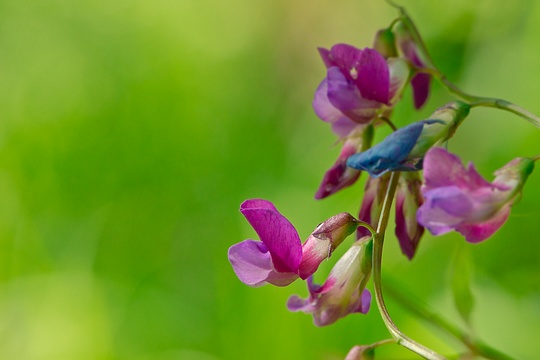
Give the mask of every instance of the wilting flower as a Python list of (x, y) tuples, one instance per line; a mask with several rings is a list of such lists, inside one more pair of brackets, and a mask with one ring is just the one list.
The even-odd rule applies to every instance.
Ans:
[(418, 208), (423, 204), (423, 197), (420, 191), (421, 181), (419, 174), (416, 172), (403, 172), (400, 176), (396, 193), (396, 215), (395, 219), (396, 223), (395, 233), (400, 245), (402, 251), (410, 260), (414, 255), (420, 239), (424, 232), (424, 227), (418, 224), (416, 213)]
[(356, 219), (347, 213), (341, 213), (332, 217), (318, 226), (303, 245), (295, 228), (269, 201), (260, 199), (251, 199), (242, 203), (240, 210), (257, 233), (262, 241), (246, 240), (230, 247), (228, 253), (229, 260), (236, 274), (241, 281), (250, 286), (258, 286), (268, 283), (278, 286), (286, 286), (300, 277), (304, 279), (313, 274), (324, 259), (328, 258), (337, 246), (349, 235), (355, 230), (358, 225)]
[(338, 158), (333, 166), (326, 172), (320, 185), (315, 195), (315, 199), (322, 199), (335, 193), (338, 191), (355, 183), (361, 173), (361, 171), (347, 167), (346, 163), (348, 158), (356, 153), (367, 149), (371, 145), (371, 141), (373, 134), (373, 127), (369, 125), (358, 125), (353, 134), (349, 135), (345, 141)]
[[(418, 208), (423, 202), (423, 198), (420, 192), (421, 181), (417, 172), (401, 173), (396, 191), (395, 219), (396, 223), (395, 233), (400, 245), (402, 251), (410, 260), (414, 255), (419, 241), (425, 229), (417, 223), (416, 212)], [(376, 229), (381, 212), (383, 203), (390, 177), (388, 173), (378, 178), (369, 178), (366, 182), (364, 194), (361, 207), (359, 212), (358, 219), (369, 224)], [(369, 229), (363, 227), (357, 227), (357, 238), (359, 238), (370, 235)]]
[(433, 68), (429, 57), (412, 23), (400, 21), (395, 28), (395, 36), (397, 44), (402, 56), (408, 60), (414, 67), (416, 71), (411, 79), (411, 84), (413, 92), (414, 104), (416, 109), (421, 108), (425, 103), (429, 95), (430, 85), (432, 77), (431, 75), (421, 70)]
[(359, 124), (364, 124), (373, 120), (376, 116), (392, 107), (400, 96), (407, 79), (409, 70), (406, 62), (401, 59), (395, 58), (386, 59), (375, 50), (368, 48), (362, 50), (346, 44), (336, 44), (329, 50), (322, 48), (318, 49), (327, 69), (327, 76), (320, 84), (315, 94), (313, 105), (315, 111), (319, 118), (332, 124), (333, 131), (340, 136), (345, 137)]
[[(369, 224), (374, 228), (376, 228), (381, 212), (382, 206), (391, 174), (387, 174), (377, 178), (368, 178), (365, 184), (364, 193), (361, 206), (358, 217), (359, 220)], [(357, 227), (357, 239), (371, 235), (370, 231), (365, 227)]]
[(311, 276), (308, 280), (309, 299), (302, 299), (295, 295), (289, 298), (287, 306), (290, 311), (301, 311), (312, 314), (315, 325), (320, 326), (330, 325), (340, 318), (352, 313), (368, 313), (372, 295), (364, 288), (371, 275), (372, 242), (368, 236), (354, 243), (338, 261), (330, 273), (325, 283), (321, 286), (314, 284)]
[(428, 119), (414, 123), (399, 129), (388, 136), (380, 143), (364, 152), (353, 155), (347, 161), (348, 166), (358, 170), (365, 170), (373, 177), (377, 177), (390, 171), (416, 171), (422, 169), (423, 158), (428, 149), (442, 143), (450, 138), (464, 118), (469, 114), (470, 106), (461, 102), (453, 102), (439, 109)]
[(424, 162), (424, 171), (425, 185), (422, 190), (426, 202), (419, 209), (417, 215), (419, 223), (426, 227), (432, 234), (439, 235), (455, 230), (465, 236), (466, 241), (473, 243), (485, 240), (500, 228), (508, 218), (512, 204), (520, 192), (527, 178), (534, 168), (534, 160), (526, 158), (517, 158), (495, 172), (496, 177), (493, 182), (489, 183), (480, 176), (471, 162), (466, 169), (458, 157), (442, 148), (433, 148), (426, 155)]

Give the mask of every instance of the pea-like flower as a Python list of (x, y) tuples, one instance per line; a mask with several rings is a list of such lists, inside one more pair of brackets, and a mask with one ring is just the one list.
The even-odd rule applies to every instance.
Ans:
[(312, 314), (316, 326), (326, 326), (351, 313), (368, 313), (371, 300), (371, 294), (365, 287), (371, 273), (372, 259), (372, 242), (369, 237), (365, 237), (353, 244), (334, 266), (324, 284), (320, 286), (313, 283), (312, 277), (308, 278), (308, 288), (310, 295), (306, 300), (295, 295), (289, 298), (287, 306), (290, 311), (300, 311)]
[(439, 109), (428, 119), (413, 123), (397, 130), (388, 136), (381, 142), (366, 151), (351, 156), (347, 161), (348, 166), (358, 170), (365, 170), (373, 177), (378, 177), (390, 171), (416, 171), (422, 169), (423, 158), (429, 148), (441, 144), (452, 136), (459, 125), (469, 112), (470, 106), (464, 103), (455, 101)]
[(424, 171), (425, 185), (421, 188), (426, 202), (419, 209), (417, 213), (418, 221), (434, 235), (441, 235), (455, 230), (462, 234), (468, 242), (475, 243), (485, 240), (497, 231), (508, 218), (511, 208), (516, 198), (520, 193), (527, 178), (534, 168), (534, 160), (527, 158), (516, 158), (502, 168), (496, 171), (494, 181), (490, 183), (482, 178), (471, 163), (465, 168), (458, 157), (442, 148), (432, 148), (426, 155), (424, 162)]
[(348, 135), (358, 124), (364, 124), (369, 122), (377, 116), (392, 107), (400, 96), (408, 78), (409, 70), (407, 64), (403, 59), (395, 58), (386, 59), (374, 49), (366, 48), (362, 50), (346, 44), (336, 44), (329, 50), (322, 48), (318, 49), (327, 69), (327, 76), (320, 84), (316, 91), (313, 103), (314, 109), (319, 118), (332, 124), (332, 130), (338, 135), (343, 137)]
[[(399, 242), (402, 251), (410, 260), (414, 255), (420, 239), (424, 232), (424, 227), (418, 224), (416, 216), (417, 209), (423, 202), (423, 198), (420, 192), (421, 181), (417, 172), (409, 172), (400, 174), (398, 185), (396, 192), (395, 223), (396, 223), (395, 234)], [(361, 207), (358, 215), (358, 219), (369, 224), (375, 228), (377, 227), (390, 177), (389, 173), (377, 178), (370, 178), (366, 181), (364, 195)], [(357, 238), (359, 238), (370, 235), (369, 229), (363, 227), (358, 227), (357, 232)]]
[(229, 260), (238, 278), (247, 285), (255, 287), (268, 283), (278, 286), (287, 286), (299, 277), (305, 279), (315, 272), (322, 261), (329, 257), (336, 247), (349, 235), (355, 230), (358, 225), (357, 220), (348, 213), (340, 213), (321, 223), (302, 245), (299, 235), (294, 227), (275, 207), (270, 201), (259, 199), (250, 199), (242, 203), (240, 210), (257, 233), (261, 241), (257, 241), (249, 239), (229, 247), (228, 256)]
[(373, 127), (370, 125), (358, 125), (355, 130), (345, 140), (338, 158), (332, 167), (326, 172), (320, 185), (315, 195), (315, 199), (323, 199), (337, 192), (338, 191), (355, 183), (361, 174), (360, 170), (352, 169), (346, 165), (347, 159), (358, 152), (368, 149), (371, 144), (373, 133)]

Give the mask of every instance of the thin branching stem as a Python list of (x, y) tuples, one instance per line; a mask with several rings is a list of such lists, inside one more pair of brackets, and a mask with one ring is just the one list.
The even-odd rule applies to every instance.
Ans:
[(427, 359), (434, 360), (441, 360), (446, 358), (436, 352), (413, 340), (400, 331), (391, 318), (385, 304), (382, 289), (382, 275), (381, 275), (384, 238), (387, 226), (393, 199), (395, 194), (399, 178), (399, 172), (394, 172), (391, 176), (382, 205), (381, 214), (374, 237), (373, 252), (373, 273), (375, 297), (378, 308), (386, 327), (398, 344), (406, 348)]

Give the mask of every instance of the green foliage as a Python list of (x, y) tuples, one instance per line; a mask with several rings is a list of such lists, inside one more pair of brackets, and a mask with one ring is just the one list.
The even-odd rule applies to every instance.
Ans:
[[(290, 294), (308, 294), (301, 282), (289, 288), (248, 288), (237, 280), (226, 258), (229, 245), (255, 235), (237, 210), (245, 198), (262, 197), (271, 200), (295, 224), (304, 238), (322, 221), (341, 211), (357, 212), (361, 197), (361, 183), (319, 203), (312, 199), (320, 180), (339, 152), (327, 127), (314, 116), (310, 103), (315, 89), (325, 73), (315, 47), (346, 41), (361, 47), (369, 46), (373, 35), (397, 14), (385, 4), (368, 1), (316, 2), (194, 1), (3, 0), (0, 9), (0, 359), (208, 360), (227, 359), (342, 359), (353, 345), (389, 338), (377, 312), (350, 316), (327, 328), (315, 328), (309, 315), (288, 313), (284, 305)], [(471, 92), (506, 97), (538, 114), (538, 60), (537, 40), (540, 5), (529, 4), (530, 11), (518, 14), (513, 2), (513, 12), (467, 8), (476, 16), (466, 18), (467, 30), (463, 35), (458, 4), (404, 1), (426, 38), (428, 48), (435, 44), (451, 44), (458, 58), (438, 47), (433, 57), (439, 66), (461, 76), (452, 80)], [(533, 173), (507, 225), (488, 242), (471, 247), (479, 280), (473, 317), (483, 340), (519, 358), (534, 358), (540, 350), (537, 343), (540, 282), (538, 229), (539, 174)], [(475, 160), (485, 176), (515, 156), (538, 154), (538, 133), (521, 119), (487, 110), (475, 112), (449, 145), (466, 160)], [(442, 313), (452, 317), (450, 285), (442, 275), (452, 258), (448, 254), (455, 243), (464, 241), (457, 234), (438, 238), (424, 237), (412, 263), (403, 258), (392, 235), (386, 241), (384, 268)], [(445, 344), (427, 326), (389, 300), (395, 321), (413, 338), (418, 337), (441, 352), (454, 354), (461, 349)], [(423, 118), (406, 103), (395, 111), (400, 125)], [(406, 358), (411, 355), (400, 347), (386, 346), (376, 350), (380, 358)], [(449, 98), (437, 87), (425, 111), (429, 113)], [(503, 25), (506, 30), (495, 38), (484, 30)], [(328, 271), (339, 257), (336, 253), (320, 271)]]

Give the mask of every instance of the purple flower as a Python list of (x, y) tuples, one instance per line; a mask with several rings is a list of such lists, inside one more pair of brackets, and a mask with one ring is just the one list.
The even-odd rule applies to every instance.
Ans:
[(417, 214), (418, 222), (425, 226), (433, 235), (441, 235), (453, 230), (460, 232), (468, 242), (475, 243), (485, 240), (498, 230), (508, 218), (512, 204), (520, 192), (528, 176), (533, 171), (534, 161), (527, 158), (517, 158), (495, 172), (496, 177), (491, 184), (480, 176), (471, 162), (466, 169), (458, 157), (442, 148), (433, 148), (426, 155), (424, 162), (424, 171), (425, 185), (421, 188), (426, 202), (419, 209)]
[(259, 286), (268, 283), (278, 286), (286, 286), (300, 277), (304, 279), (314, 273), (322, 261), (330, 256), (334, 249), (349, 235), (358, 227), (356, 219), (347, 213), (341, 213), (332, 217), (318, 226), (303, 245), (295, 228), (269, 201), (260, 199), (251, 199), (242, 203), (240, 210), (259, 236), (262, 241), (246, 240), (230, 247), (228, 253), (229, 260), (236, 274), (241, 281), (250, 286)]
[(289, 298), (287, 306), (290, 311), (301, 311), (312, 314), (315, 325), (320, 326), (330, 325), (346, 315), (353, 313), (368, 313), (372, 295), (364, 288), (371, 274), (372, 241), (367, 237), (354, 243), (338, 261), (330, 273), (325, 283), (321, 286), (313, 284), (312, 277), (308, 278), (308, 289), (310, 294), (308, 299), (302, 299), (295, 295)]
[(391, 108), (399, 97), (408, 77), (409, 69), (404, 61), (396, 58), (386, 59), (375, 50), (368, 48), (362, 50), (346, 44), (336, 44), (330, 50), (319, 48), (320, 55), (327, 68), (327, 76), (321, 83), (316, 91), (313, 103), (314, 110), (321, 119), (332, 124), (332, 128), (335, 133), (343, 137), (347, 135), (359, 124), (364, 124), (369, 122), (379, 114)]
[(396, 193), (396, 215), (395, 219), (396, 223), (395, 233), (400, 245), (401, 250), (409, 259), (413, 258), (420, 239), (424, 232), (424, 227), (418, 224), (416, 213), (418, 208), (423, 204), (423, 197), (420, 191), (421, 181), (420, 177), (417, 172), (400, 173), (398, 187)]
[(315, 195), (315, 199), (322, 199), (335, 193), (338, 191), (355, 183), (361, 173), (360, 171), (347, 167), (346, 163), (348, 158), (358, 152), (369, 148), (373, 134), (373, 126), (358, 125), (354, 133), (348, 136), (345, 141), (338, 158), (333, 166), (326, 172), (322, 181)]
[[(408, 172), (400, 175), (396, 196), (395, 218), (396, 224), (395, 233), (400, 245), (402, 251), (410, 260), (414, 255), (420, 239), (425, 229), (417, 223), (416, 212), (418, 208), (423, 202), (423, 198), (420, 192), (421, 181), (417, 172)], [(367, 223), (376, 228), (380, 216), (383, 203), (390, 177), (388, 173), (378, 178), (369, 178), (366, 182), (364, 194), (361, 207), (359, 212), (358, 219)], [(357, 238), (369, 236), (371, 232), (366, 228), (361, 226), (357, 228)]]
[(401, 128), (389, 135), (380, 143), (366, 151), (351, 156), (347, 161), (347, 166), (360, 170), (365, 170), (373, 177), (378, 177), (390, 171), (416, 171), (422, 169), (423, 157), (428, 149), (449, 139), (462, 121), (468, 114), (470, 106), (461, 102), (453, 102), (439, 109), (427, 120), (420, 121)]

